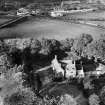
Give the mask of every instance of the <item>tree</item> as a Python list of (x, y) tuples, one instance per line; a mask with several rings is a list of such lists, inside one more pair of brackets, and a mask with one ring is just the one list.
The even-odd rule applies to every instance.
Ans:
[(94, 93), (95, 94), (90, 95), (89, 98), (89, 105), (99, 105), (100, 101), (99, 96)]
[(84, 89), (94, 89), (94, 85), (90, 82), (92, 82), (92, 79), (88, 77), (86, 77), (86, 79), (85, 77), (83, 81)]
[(60, 42), (59, 41), (54, 39), (50, 39), (51, 43), (51, 45), (50, 46), (52, 51), (58, 51), (60, 48)]
[(31, 53), (33, 54), (34, 53), (38, 53), (41, 49), (41, 45), (40, 41), (36, 39), (32, 39), (30, 47), (31, 47)]
[(100, 40), (93, 41), (87, 48), (87, 54), (91, 56), (95, 56), (96, 58), (100, 57), (98, 58), (105, 59), (105, 40), (103, 39), (98, 39)]
[[(14, 97), (12, 97), (15, 93), (19, 92), (19, 93), (25, 89), (23, 86), (23, 81), (22, 74), (23, 76), (22, 68), (23, 70), (22, 66), (17, 66), (17, 65), (14, 67), (9, 69), (4, 73), (1, 74), (0, 79), (0, 89), (1, 89), (0, 93), (0, 97), (1, 101), (5, 104), (3, 105), (14, 105), (12, 104), (16, 105), (17, 103), (15, 99), (17, 98), (15, 97), (13, 101), (16, 103), (12, 103), (11, 101), (13, 100), (10, 100)], [(29, 93), (27, 96), (28, 98)], [(18, 94), (17, 97), (19, 97)], [(22, 92), (21, 94), (23, 94)], [(19, 99), (18, 101), (20, 101)]]
[(50, 40), (43, 38), (41, 41), (41, 49), (40, 53), (44, 55), (49, 55), (51, 53), (51, 49), (50, 44), (51, 44)]
[(87, 46), (87, 45), (93, 41), (93, 39), (91, 35), (87, 34), (82, 34), (80, 37), (75, 39), (74, 42), (72, 49), (72, 52), (73, 50), (76, 54), (77, 52), (77, 55), (81, 56), (81, 55), (87, 51), (85, 51)]
[(72, 46), (73, 46), (74, 40), (75, 39), (68, 39), (67, 37), (67, 39), (60, 41), (61, 45), (61, 49), (65, 51), (70, 51)]
[(61, 95), (60, 102), (59, 100), (58, 105), (78, 105), (75, 99), (76, 98), (74, 98), (70, 95), (66, 94), (62, 96)]
[(40, 53), (44, 55), (48, 55), (52, 53), (53, 50), (53, 52), (59, 50), (60, 46), (60, 45), (59, 41), (52, 39), (47, 39), (43, 38), (41, 41), (41, 49)]
[(34, 91), (32, 91), (29, 89), (20, 89), (10, 95), (9, 96), (7, 95), (4, 99), (4, 105), (33, 105), (34, 99), (35, 101), (35, 96), (33, 92)]
[(101, 89), (100, 93), (100, 97), (101, 101), (105, 104), (105, 86)]
[(15, 64), (19, 65), (22, 64), (22, 51), (16, 47), (12, 47), (9, 49), (8, 56), (8, 57), (10, 61), (11, 65), (15, 65)]

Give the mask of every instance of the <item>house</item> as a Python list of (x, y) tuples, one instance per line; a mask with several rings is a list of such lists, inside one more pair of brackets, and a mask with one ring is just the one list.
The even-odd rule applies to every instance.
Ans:
[(57, 55), (55, 55), (55, 56), (51, 63), (52, 65), (53, 70), (56, 74), (60, 74), (60, 72), (63, 76), (64, 78), (64, 72), (63, 68), (62, 68), (60, 63), (59, 63), (57, 59)]
[(85, 73), (84, 72), (83, 67), (79, 70), (77, 70), (77, 77), (80, 78), (84, 78), (85, 77)]
[(99, 65), (96, 69), (96, 74), (97, 76), (105, 73), (105, 65), (104, 65), (100, 63), (99, 64)]
[(71, 60), (64, 60), (60, 61), (67, 64), (65, 70), (65, 77), (68, 78), (75, 78), (76, 76), (76, 71), (75, 60), (74, 62), (71, 58)]
[(52, 16), (50, 17), (59, 17), (63, 16), (63, 13), (62, 13), (58, 11), (51, 11), (50, 15)]
[(50, 16), (55, 17), (60, 17), (64, 15), (64, 9), (63, 9), (58, 6), (56, 8), (55, 6), (51, 12), (50, 11)]
[(77, 76), (79, 78), (84, 78), (85, 74), (83, 68), (81, 59), (77, 59), (79, 60), (76, 60), (76, 64)]

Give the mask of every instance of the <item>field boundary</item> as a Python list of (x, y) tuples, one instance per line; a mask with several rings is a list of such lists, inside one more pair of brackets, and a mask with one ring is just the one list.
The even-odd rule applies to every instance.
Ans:
[(13, 24), (14, 23), (18, 22), (27, 18), (26, 16), (22, 17), (18, 17), (9, 21), (6, 22), (2, 24), (0, 24), (0, 29), (4, 28)]

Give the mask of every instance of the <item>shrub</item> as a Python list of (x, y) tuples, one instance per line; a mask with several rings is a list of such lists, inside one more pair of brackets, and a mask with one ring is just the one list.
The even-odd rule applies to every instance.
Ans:
[(29, 89), (20, 89), (16, 92), (11, 94), (10, 97), (8, 94), (4, 99), (4, 105), (33, 105), (35, 97), (35, 96), (33, 92), (34, 91), (32, 91)]
[(100, 101), (99, 96), (94, 93), (95, 94), (90, 95), (89, 98), (89, 105), (99, 105)]
[(51, 43), (50, 40), (46, 39), (43, 38), (41, 41), (41, 49), (40, 53), (44, 55), (49, 55), (51, 53), (51, 49), (50, 44)]
[(74, 40), (75, 39), (67, 39), (69, 38), (66, 39), (61, 41), (61, 49), (65, 51), (70, 51), (72, 46), (73, 46)]
[(76, 54), (80, 56), (85, 53), (86, 53), (86, 49), (88, 44), (90, 44), (93, 40), (92, 36), (87, 34), (82, 34), (81, 36), (75, 39), (73, 44), (72, 51), (76, 53)]
[(61, 95), (60, 102), (59, 100), (58, 105), (77, 105), (77, 104), (76, 100), (70, 95), (66, 94), (62, 96)]
[(31, 47), (31, 53), (38, 53), (39, 52), (41, 48), (41, 44), (39, 40), (35, 39), (32, 39), (30, 47)]
[(94, 85), (92, 83), (92, 79), (88, 77), (86, 77), (86, 79), (85, 77), (83, 81), (84, 89), (94, 89)]
[(105, 104), (105, 86), (101, 89), (100, 93), (100, 97), (101, 101)]

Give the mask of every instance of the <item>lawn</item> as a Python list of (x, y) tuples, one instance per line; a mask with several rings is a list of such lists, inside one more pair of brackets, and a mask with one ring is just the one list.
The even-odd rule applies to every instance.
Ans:
[(88, 101), (83, 94), (82, 90), (78, 89), (78, 86), (70, 84), (64, 83), (66, 84), (61, 84), (57, 85), (57, 84), (54, 86), (52, 85), (47, 89), (46, 90), (47, 93), (45, 93), (42, 95), (49, 94), (51, 96), (58, 97), (56, 96), (60, 96), (66, 94), (73, 96), (76, 100), (77, 98), (77, 103), (78, 101), (79, 105), (89, 105), (87, 103)]

